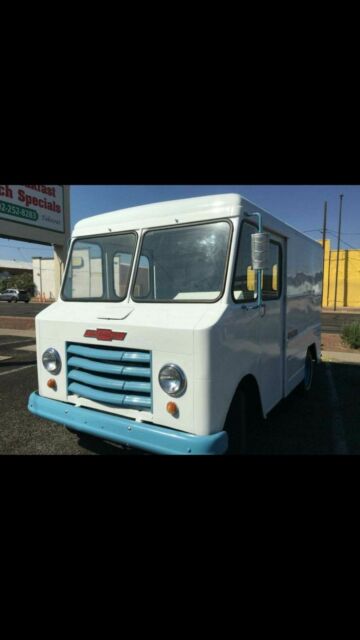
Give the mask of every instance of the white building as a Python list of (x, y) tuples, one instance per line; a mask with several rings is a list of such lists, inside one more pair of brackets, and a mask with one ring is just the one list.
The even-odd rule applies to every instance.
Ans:
[(54, 258), (33, 257), (32, 262), (0, 259), (0, 281), (25, 272), (32, 273), (35, 286), (35, 296), (44, 301), (50, 301), (55, 299), (55, 286), (54, 263)]
[(0, 259), (0, 281), (10, 277), (14, 275), (21, 274), (25, 272), (31, 273), (33, 269), (32, 263), (28, 262), (13, 260), (8, 260)]
[(32, 257), (33, 280), (36, 288), (35, 295), (44, 301), (50, 301), (55, 299), (55, 287), (54, 264), (54, 258)]

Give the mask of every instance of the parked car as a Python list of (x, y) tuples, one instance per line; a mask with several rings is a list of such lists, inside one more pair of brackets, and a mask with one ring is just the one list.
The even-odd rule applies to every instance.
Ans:
[(12, 289), (8, 289), (0, 293), (0, 301), (15, 302), (22, 301), (26, 303), (30, 301), (31, 297), (28, 291), (24, 290)]

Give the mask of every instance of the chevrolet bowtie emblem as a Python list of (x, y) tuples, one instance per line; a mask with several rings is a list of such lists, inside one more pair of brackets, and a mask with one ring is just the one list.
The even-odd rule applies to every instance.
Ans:
[(84, 337), (94, 338), (101, 341), (109, 341), (116, 340), (123, 341), (127, 334), (123, 332), (119, 332), (113, 331), (109, 329), (98, 329), (94, 330), (85, 330)]

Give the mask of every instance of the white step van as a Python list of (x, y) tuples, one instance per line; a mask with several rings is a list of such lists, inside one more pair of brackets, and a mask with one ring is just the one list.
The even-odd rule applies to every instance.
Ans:
[(237, 194), (225, 194), (152, 204), (104, 214), (82, 220), (75, 227), (59, 300), (36, 316), (38, 391), (31, 394), (28, 406), (32, 413), (58, 423), (80, 434), (90, 434), (106, 440), (152, 452), (174, 454), (218, 454), (242, 451), (246, 429), (259, 408), (263, 417), (298, 385), (306, 392), (311, 386), (314, 365), (320, 357), (320, 309), (322, 289), (322, 246)]

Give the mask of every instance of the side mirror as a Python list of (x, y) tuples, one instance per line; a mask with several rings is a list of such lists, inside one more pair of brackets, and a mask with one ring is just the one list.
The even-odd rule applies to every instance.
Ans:
[(266, 269), (269, 265), (269, 245), (270, 243), (269, 234), (265, 232), (255, 233), (251, 235), (251, 244), (252, 266), (254, 270)]

